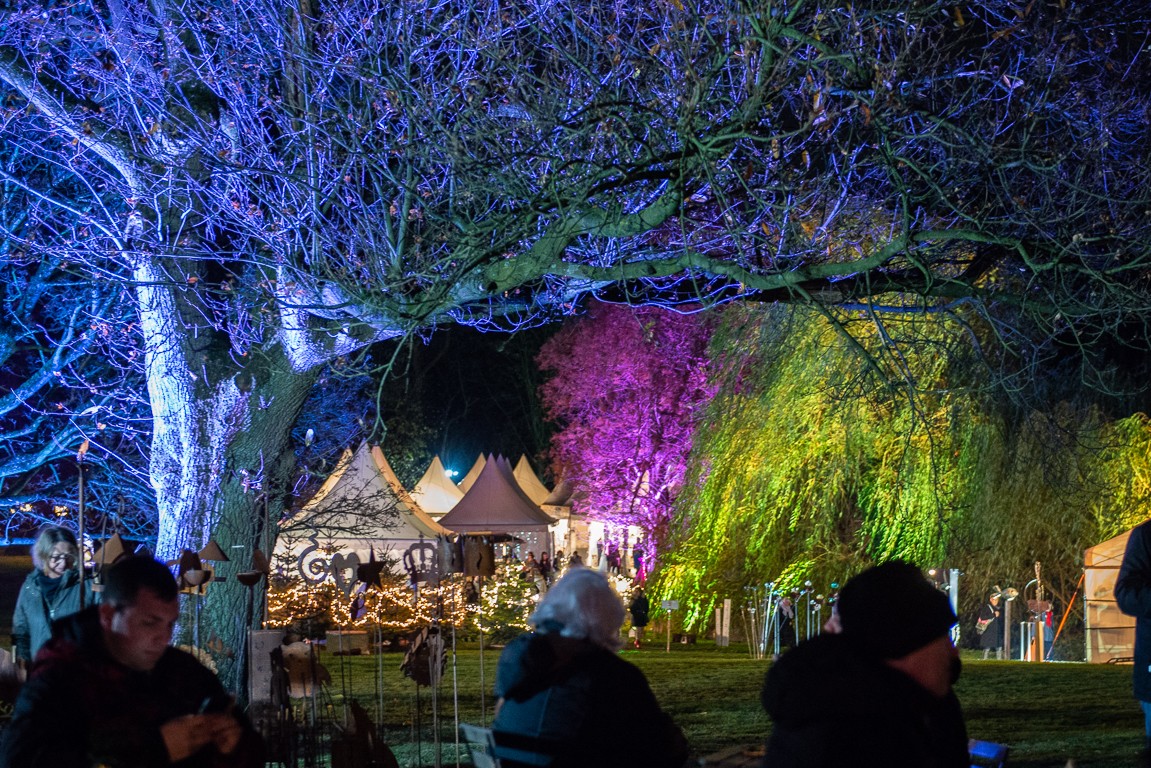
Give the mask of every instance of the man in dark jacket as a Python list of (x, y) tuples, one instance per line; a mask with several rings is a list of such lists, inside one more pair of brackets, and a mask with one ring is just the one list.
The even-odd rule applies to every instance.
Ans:
[(1145, 745), (1139, 759), (1140, 766), (1151, 766), (1151, 526), (1151, 519), (1134, 528), (1129, 536), (1123, 560), (1115, 583), (1114, 596), (1121, 611), (1136, 618), (1133, 678), (1134, 697), (1139, 700), (1145, 715)]
[(530, 620), (537, 631), (517, 638), (500, 655), (495, 690), (500, 703), (493, 725), (497, 757), (556, 768), (680, 768), (687, 758), (687, 745), (681, 731), (660, 708), (642, 672), (618, 656), (620, 627), (624, 616), (623, 605), (602, 574), (583, 568), (573, 568), (547, 593)]
[(762, 694), (763, 704), (773, 721), (764, 763), (767, 768), (873, 768), (965, 768), (969, 765), (965, 724), (951, 685), (958, 675), (959, 659), (948, 632), (957, 620), (946, 596), (927, 581), (916, 566), (894, 560), (861, 573), (844, 586), (836, 603), (841, 633), (825, 633), (803, 643), (782, 656), (769, 670)]
[(189, 654), (168, 646), (178, 613), (177, 588), (169, 569), (151, 558), (131, 557), (116, 564), (107, 575), (102, 603), (60, 621), (53, 625), (53, 637), (38, 654), (31, 678), (22, 689), (0, 751), (0, 768), (86, 768), (99, 764), (111, 768), (256, 768), (264, 765), (261, 739), (238, 713), (214, 674)]

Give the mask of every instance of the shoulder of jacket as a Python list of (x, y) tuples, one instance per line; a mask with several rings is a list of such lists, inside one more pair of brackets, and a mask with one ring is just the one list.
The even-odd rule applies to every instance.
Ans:
[(38, 572), (34, 571), (27, 575), (21, 586), (20, 592), (39, 592), (39, 587), (36, 576)]

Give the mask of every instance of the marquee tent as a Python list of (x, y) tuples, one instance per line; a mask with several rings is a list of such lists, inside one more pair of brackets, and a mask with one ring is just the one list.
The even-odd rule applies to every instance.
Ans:
[(428, 516), (402, 487), (379, 447), (371, 447), (365, 442), (354, 453), (346, 450), (332, 474), (299, 512), (282, 525), (275, 551), (276, 566), (287, 575), (300, 576), (314, 584), (333, 577), (338, 581), (359, 563), (365, 563), (373, 556), (398, 562), (410, 546), (449, 532)]
[(529, 463), (526, 456), (522, 454), (513, 471), (514, 478), (520, 487), (536, 505), (542, 505), (551, 493), (540, 480)]
[(485, 456), (481, 453), (477, 458), (470, 469), (460, 481), (458, 486), (465, 494), (469, 491), (481, 472), (485, 464)]
[(438, 521), (445, 527), (460, 533), (501, 533), (513, 535), (524, 540), (532, 551), (550, 550), (549, 527), (556, 521), (542, 511), (516, 483), (512, 469), (506, 459), (489, 457), (470, 488), (452, 510)]
[(411, 489), (410, 494), (421, 509), (433, 519), (438, 519), (451, 510), (465, 494), (448, 476), (439, 456), (436, 455), (422, 477)]
[(566, 480), (562, 480), (550, 491), (542, 483), (532, 469), (525, 455), (521, 457), (515, 468), (514, 475), (521, 488), (539, 505), (544, 512), (556, 520), (551, 529), (553, 547), (568, 554), (578, 551), (587, 554), (589, 547), (589, 529), (588, 522), (584, 516), (574, 514), (570, 502), (572, 491), (570, 484)]
[(541, 504), (545, 508), (551, 506), (570, 506), (570, 502), (573, 492), (571, 486), (566, 479), (561, 479)]
[(1135, 618), (1121, 613), (1112, 593), (1130, 533), (1128, 531), (1085, 550), (1084, 561), (1084, 589), (1085, 601), (1086, 657), (1088, 662), (1103, 663), (1119, 660), (1130, 660), (1134, 654), (1134, 636)]

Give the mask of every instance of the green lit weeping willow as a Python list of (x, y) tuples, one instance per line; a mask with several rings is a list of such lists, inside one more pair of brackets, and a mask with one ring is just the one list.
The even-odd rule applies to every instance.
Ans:
[(687, 625), (704, 625), (719, 599), (738, 596), (744, 586), (773, 582), (788, 588), (810, 578), (820, 588), (843, 580), (870, 563), (905, 558), (925, 567), (946, 564), (964, 570), (966, 598), (974, 599), (993, 582), (1025, 584), (1036, 559), (1046, 562), (1045, 576), (1057, 592), (1070, 591), (1078, 577), (1082, 549), (1148, 516), (1151, 493), (1151, 429), (1142, 415), (1106, 424), (1092, 408), (1062, 405), (1052, 413), (1022, 412), (982, 393), (975, 375), (983, 369), (965, 359), (955, 326), (944, 319), (920, 316), (848, 319), (851, 338), (823, 318), (805, 310), (738, 308), (729, 311), (713, 339), (713, 353), (723, 360), (720, 389), (696, 430), (690, 474), (677, 503), (681, 537), (658, 577), (657, 589), (663, 597), (680, 599)]

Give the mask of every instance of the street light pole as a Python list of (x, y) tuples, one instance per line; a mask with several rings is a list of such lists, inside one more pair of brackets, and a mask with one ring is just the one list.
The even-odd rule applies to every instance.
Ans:
[(84, 471), (85, 467), (84, 460), (89, 447), (89, 442), (86, 438), (78, 450), (77, 458), (78, 480), (78, 519), (77, 523), (78, 535), (78, 547), (76, 567), (78, 571), (80, 588), (79, 593), (79, 606), (82, 611), (85, 607), (84, 580), (84, 547), (85, 525), (85, 486)]

